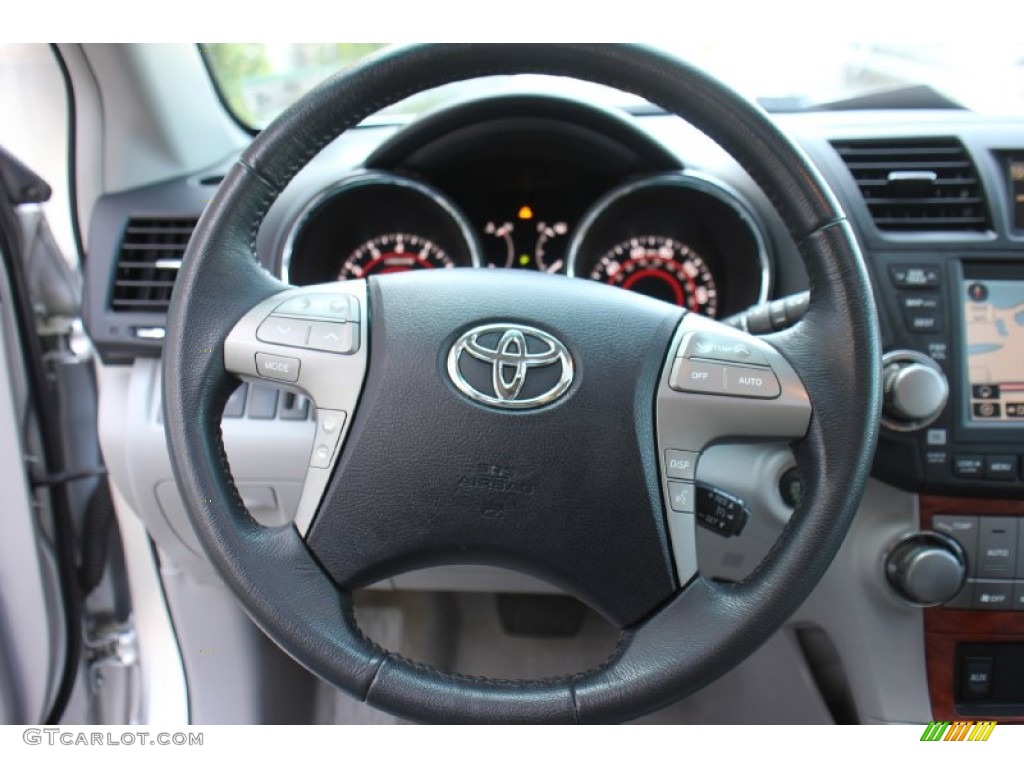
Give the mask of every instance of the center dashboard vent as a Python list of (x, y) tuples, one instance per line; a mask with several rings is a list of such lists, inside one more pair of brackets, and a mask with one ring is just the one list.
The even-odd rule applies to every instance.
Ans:
[(173, 287), (189, 240), (198, 220), (193, 217), (131, 217), (126, 225), (119, 249), (110, 304), (114, 312), (149, 312), (164, 313), (168, 308)]
[(833, 146), (850, 170), (878, 228), (891, 232), (966, 231), (986, 231), (990, 226), (988, 210), (976, 169), (962, 144), (953, 138), (924, 138), (911, 140), (857, 140), (833, 142)]

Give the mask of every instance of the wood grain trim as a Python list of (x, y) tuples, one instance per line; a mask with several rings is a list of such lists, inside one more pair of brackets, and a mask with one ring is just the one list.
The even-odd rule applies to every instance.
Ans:
[[(939, 607), (924, 610), (924, 625), (927, 674), (933, 717), (938, 720), (979, 719), (975, 716), (960, 715), (956, 712), (953, 701), (955, 666), (954, 661), (956, 644), (964, 642), (1024, 642), (1024, 611), (980, 611), (950, 610)], [(920, 520), (923, 531), (931, 528), (934, 515), (1018, 516), (1024, 518), (1024, 501), (947, 497), (921, 496), (920, 501)], [(994, 718), (1001, 722), (1024, 723), (1024, 716)]]

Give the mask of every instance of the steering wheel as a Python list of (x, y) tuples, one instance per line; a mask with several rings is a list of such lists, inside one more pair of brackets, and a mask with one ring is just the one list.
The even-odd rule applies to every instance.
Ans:
[[(656, 51), (632, 46), (471, 44), (411, 47), (387, 52), (330, 79), (294, 105), (256, 138), (227, 175), (194, 232), (173, 294), (163, 361), (165, 422), (176, 481), (205, 552), (256, 623), (304, 667), (361, 700), (404, 718), (441, 722), (611, 722), (635, 718), (698, 690), (742, 660), (780, 626), (816, 585), (838, 549), (857, 509), (875, 449), (880, 409), (880, 337), (868, 277), (852, 231), (824, 180), (763, 112), (702, 72)], [(256, 233), (269, 207), (300, 168), (331, 140), (385, 106), (431, 87), (482, 76), (518, 73), (570, 76), (631, 92), (689, 121), (727, 149), (768, 194), (801, 252), (810, 279), (811, 303), (802, 321), (785, 331), (760, 339), (658, 301), (589, 281), (553, 275), (475, 270), (430, 270), (291, 289), (262, 269), (255, 256)], [(610, 659), (588, 672), (543, 680), (510, 681), (464, 676), (404, 659), (369, 640), (355, 623), (350, 590), (410, 569), (449, 563), (494, 564), (533, 574), (575, 595), (619, 627), (622, 638)], [(804, 478), (803, 500), (761, 566), (740, 584), (714, 583), (699, 576), (695, 544), (698, 520), (727, 534), (742, 526), (743, 504), (694, 483), (693, 467), (711, 443), (757, 439), (791, 440)], [(248, 513), (230, 476), (219, 428), (223, 406), (240, 379), (280, 383), (310, 397), (317, 409), (316, 435), (296, 523), (280, 528), (261, 527)]]

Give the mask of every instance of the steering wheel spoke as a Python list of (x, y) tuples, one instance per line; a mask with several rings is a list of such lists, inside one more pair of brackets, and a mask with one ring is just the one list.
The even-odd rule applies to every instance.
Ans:
[(224, 347), (225, 368), (230, 373), (251, 383), (270, 383), (309, 398), (316, 412), (316, 429), (305, 480), (294, 522), (300, 534), (305, 535), (313, 521), (339, 454), (362, 388), (367, 368), (368, 320), (365, 281), (348, 281), (287, 290), (261, 301), (238, 321), (227, 336)]
[(724, 536), (737, 535), (746, 521), (742, 501), (696, 482), (700, 457), (711, 445), (725, 441), (744, 442), (754, 440), (796, 440), (806, 435), (812, 411), (809, 397), (796, 371), (776, 348), (759, 338), (692, 313), (684, 317), (671, 344), (658, 388), (656, 413), (658, 450), (668, 526), (678, 578), (684, 584), (697, 574), (696, 524), (701, 524)]

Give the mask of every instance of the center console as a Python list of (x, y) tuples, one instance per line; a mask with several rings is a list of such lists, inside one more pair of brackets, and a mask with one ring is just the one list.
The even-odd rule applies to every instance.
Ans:
[(965, 253), (911, 258), (902, 255), (879, 277), (879, 298), (889, 319), (885, 376), (886, 396), (884, 427), (875, 466), (875, 475), (904, 489), (935, 494), (1024, 498), (1024, 384), (1024, 255), (1024, 251), (1008, 258), (979, 260)]
[[(920, 531), (893, 542), (886, 556), (886, 577), (896, 597), (923, 608), (926, 657), (933, 718), (944, 720), (985, 718), (1024, 722), (1024, 251), (985, 249), (954, 251), (874, 254), (875, 281), (885, 335), (883, 424), (874, 471), (875, 477), (919, 494)], [(1024, 185), (1024, 163), (1017, 169)]]

